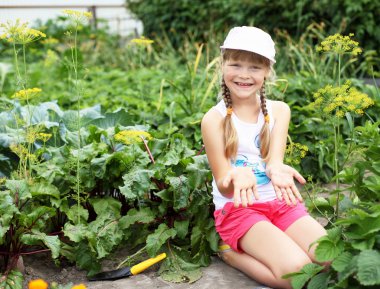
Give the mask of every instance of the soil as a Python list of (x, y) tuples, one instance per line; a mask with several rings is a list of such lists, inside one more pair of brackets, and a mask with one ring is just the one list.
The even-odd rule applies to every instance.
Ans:
[[(49, 253), (41, 253), (39, 254), (29, 255), (23, 256), (24, 276), (25, 279), (23, 288), (28, 288), (29, 281), (36, 279), (42, 279), (49, 283), (55, 282), (61, 285), (65, 285), (71, 282), (73, 285), (84, 284), (88, 288), (98, 282), (89, 282), (87, 278), (87, 271), (78, 269), (75, 265), (64, 260), (60, 261), (60, 264), (55, 264)], [(102, 270), (111, 270), (116, 269), (120, 262), (127, 258), (128, 254), (128, 250), (120, 250), (117, 252), (110, 255), (107, 259), (102, 262)], [(147, 270), (151, 271), (158, 268), (153, 267)]]

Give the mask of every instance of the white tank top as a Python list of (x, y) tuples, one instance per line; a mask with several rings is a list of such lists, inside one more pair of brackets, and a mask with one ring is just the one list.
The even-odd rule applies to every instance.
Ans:
[[(231, 162), (232, 167), (240, 167), (247, 166), (252, 168), (252, 171), (256, 177), (259, 200), (253, 200), (257, 203), (267, 202), (276, 199), (276, 195), (271, 181), (267, 176), (265, 172), (265, 163), (262, 159), (260, 153), (260, 144), (259, 135), (264, 122), (264, 116), (261, 110), (260, 111), (257, 123), (249, 123), (242, 121), (232, 112), (232, 122), (236, 129), (239, 141), (237, 155), (235, 162)], [(226, 198), (219, 192), (214, 178), (212, 183), (213, 191), (212, 190), (214, 204), (216, 210), (223, 208), (227, 202), (233, 202), (233, 198)], [(266, 104), (270, 120), (269, 126), (271, 132), (274, 125), (274, 120), (272, 110), (272, 102), (267, 99)], [(226, 116), (227, 112), (225, 104), (222, 99), (213, 109), (215, 109), (224, 117)]]

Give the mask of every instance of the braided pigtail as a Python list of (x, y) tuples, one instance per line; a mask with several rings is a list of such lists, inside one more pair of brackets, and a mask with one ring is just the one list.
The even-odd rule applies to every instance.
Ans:
[(270, 137), (270, 128), (269, 123), (270, 119), (266, 105), (266, 104), (265, 81), (264, 79), (264, 82), (260, 90), (261, 109), (263, 113), (265, 121), (260, 133), (260, 151), (262, 158), (264, 161), (268, 161), (269, 159)]
[(221, 84), (222, 92), (222, 96), (224, 100), (227, 110), (227, 114), (223, 122), (225, 153), (226, 157), (234, 159), (236, 157), (238, 146), (238, 138), (236, 130), (232, 122), (232, 102), (230, 92), (227, 86), (224, 81), (223, 79)]

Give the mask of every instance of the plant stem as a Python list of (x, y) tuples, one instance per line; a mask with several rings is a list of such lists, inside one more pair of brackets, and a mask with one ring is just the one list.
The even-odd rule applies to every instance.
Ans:
[(77, 44), (78, 24), (77, 22), (75, 27), (74, 42), (74, 46), (72, 50), (72, 56), (74, 75), (75, 88), (75, 92), (77, 96), (77, 124), (78, 142), (78, 146), (76, 166), (76, 180), (77, 202), (77, 219), (78, 225), (80, 222), (80, 162), (81, 140), (81, 129), (80, 124), (81, 126), (80, 115), (80, 105), (81, 107), (80, 98), (80, 94), (78, 84), (78, 61)]
[(337, 125), (334, 120), (334, 170), (335, 176), (336, 190), (338, 190), (335, 210), (336, 218), (338, 218), (339, 214), (339, 201), (340, 197), (339, 186), (339, 182), (338, 173), (339, 169), (338, 158), (338, 142), (339, 124)]

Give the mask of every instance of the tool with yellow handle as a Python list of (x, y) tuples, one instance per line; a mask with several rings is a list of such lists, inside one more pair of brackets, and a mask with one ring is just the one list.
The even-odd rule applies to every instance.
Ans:
[(89, 278), (89, 281), (98, 281), (111, 280), (115, 280), (131, 276), (132, 275), (136, 275), (140, 273), (156, 263), (166, 258), (166, 255), (167, 254), (163, 253), (153, 258), (151, 258), (131, 267), (126, 267), (115, 270), (104, 272), (99, 273)]

